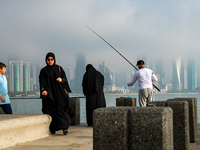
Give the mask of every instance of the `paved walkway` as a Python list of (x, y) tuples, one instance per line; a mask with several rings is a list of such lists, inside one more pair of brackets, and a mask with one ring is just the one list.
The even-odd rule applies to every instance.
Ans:
[(88, 127), (86, 124), (79, 124), (81, 125), (71, 126), (69, 128), (69, 132), (67, 135), (63, 135), (62, 131), (60, 131), (56, 132), (56, 134), (48, 136), (49, 137), (45, 138), (29, 142), (6, 148), (2, 149), (5, 150), (92, 150), (93, 148), (93, 129), (92, 127)]
[[(79, 124), (81, 125), (71, 126), (70, 125), (69, 132), (67, 135), (63, 135), (62, 131), (60, 131), (56, 132), (56, 134), (48, 136), (49, 137), (22, 144), (3, 149), (4, 150), (92, 150), (93, 148), (93, 128), (91, 127), (89, 127), (85, 124)], [(198, 126), (197, 139), (195, 143), (191, 143), (190, 146), (190, 150), (200, 150), (200, 124), (198, 124)]]

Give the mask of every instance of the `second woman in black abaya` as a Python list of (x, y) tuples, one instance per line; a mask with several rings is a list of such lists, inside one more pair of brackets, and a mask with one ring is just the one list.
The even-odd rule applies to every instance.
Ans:
[(63, 130), (63, 134), (67, 134), (70, 123), (70, 118), (68, 112), (67, 112), (69, 108), (69, 99), (64, 89), (64, 84), (68, 85), (68, 89), (70, 93), (70, 90), (66, 76), (64, 71), (61, 66), (59, 71), (59, 66), (55, 64), (56, 60), (55, 59), (55, 55), (51, 52), (46, 55), (46, 62), (47, 66), (44, 67), (40, 72), (39, 78), (40, 86), (40, 90), (42, 101), (42, 111), (44, 114), (48, 114), (52, 117), (52, 121), (50, 125), (50, 130), (52, 134), (59, 130)]
[(106, 104), (103, 90), (104, 82), (104, 76), (98, 71), (90, 64), (89, 63), (86, 67), (86, 72), (84, 75), (82, 83), (83, 88), (83, 92), (86, 97), (86, 112), (87, 122), (88, 126), (93, 126), (93, 111), (97, 108), (106, 107)]

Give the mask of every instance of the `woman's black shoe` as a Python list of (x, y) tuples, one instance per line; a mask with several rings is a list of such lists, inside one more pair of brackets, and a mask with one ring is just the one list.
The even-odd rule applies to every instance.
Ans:
[(64, 128), (63, 133), (65, 136), (68, 132), (68, 130), (66, 129), (65, 130)]
[(55, 131), (51, 131), (50, 130), (51, 134), (55, 134)]

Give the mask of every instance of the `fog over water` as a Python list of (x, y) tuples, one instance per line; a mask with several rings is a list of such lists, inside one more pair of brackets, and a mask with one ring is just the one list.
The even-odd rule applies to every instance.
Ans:
[[(166, 74), (170, 74), (172, 60), (179, 58), (186, 59), (190, 56), (196, 59), (196, 64), (200, 63), (198, 57), (200, 54), (199, 46), (200, 36), (199, 32), (200, 26), (200, 1), (195, 0), (191, 1), (187, 0), (175, 0), (164, 1), (154, 0), (150, 1), (144, 0), (119, 0), (115, 1), (111, 0), (72, 0), (28, 0), (0, 0), (0, 54), (1, 61), (8, 62), (8, 56), (26, 62), (31, 62), (34, 66), (37, 62), (45, 65), (44, 59), (47, 52), (51, 51), (55, 53), (58, 64), (64, 67), (73, 69), (75, 66), (77, 53), (81, 53), (85, 55), (88, 63), (92, 63), (97, 69), (100, 61), (105, 61), (111, 71), (124, 71), (129, 72), (135, 70), (126, 61), (109, 46), (87, 28), (88, 26), (100, 35), (126, 57), (131, 63), (136, 64), (137, 59), (145, 56), (149, 62), (155, 62), (161, 59), (166, 66)], [(198, 71), (200, 68), (196, 65)]]

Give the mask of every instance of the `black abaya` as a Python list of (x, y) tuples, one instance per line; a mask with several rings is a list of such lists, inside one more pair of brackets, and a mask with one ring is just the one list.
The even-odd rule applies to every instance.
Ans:
[[(42, 101), (42, 111), (44, 114), (48, 114), (52, 117), (52, 121), (50, 126), (50, 130), (52, 133), (56, 133), (54, 132), (60, 130), (68, 129), (70, 124), (70, 118), (67, 111), (68, 111), (69, 107), (69, 99), (64, 89), (64, 84), (67, 85), (68, 85), (67, 79), (65, 73), (62, 68), (63, 67), (60, 67), (61, 71), (59, 71), (58, 65), (55, 64), (51, 66), (48, 65), (41, 70), (40, 73), (39, 77), (40, 87), (40, 92), (47, 91), (49, 95), (45, 96), (41, 95)], [(62, 82), (59, 82), (55, 80), (59, 77), (62, 78)]]
[(87, 65), (86, 69), (86, 73), (84, 75), (82, 84), (83, 88), (83, 92), (86, 97), (86, 111), (87, 123), (89, 126), (93, 125), (93, 111), (97, 108), (106, 107), (106, 104), (103, 90), (104, 82), (104, 76), (91, 65)]

